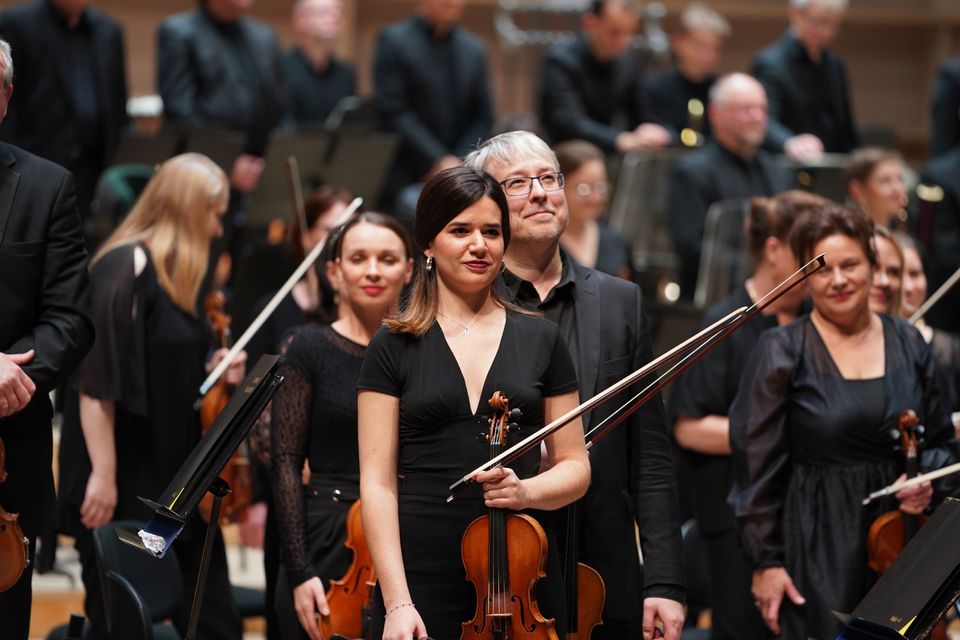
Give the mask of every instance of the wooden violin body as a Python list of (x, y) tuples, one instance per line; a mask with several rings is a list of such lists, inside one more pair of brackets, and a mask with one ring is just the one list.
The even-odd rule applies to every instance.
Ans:
[(353, 552), (353, 558), (350, 566), (340, 580), (330, 580), (330, 587), (325, 594), (330, 611), (329, 615), (319, 617), (318, 626), (323, 638), (328, 639), (338, 636), (349, 638), (366, 638), (372, 617), (372, 598), (377, 579), (370, 553), (366, 543), (362, 525), (360, 502), (358, 499), (350, 508), (347, 519), (347, 538), (344, 545)]
[[(18, 582), (29, 563), (29, 542), (18, 523), (18, 514), (11, 514), (0, 505), (0, 592), (6, 591)], [(4, 482), (8, 476), (5, 470), (5, 448), (1, 439), (0, 442), (0, 482)]]
[[(220, 524), (225, 524), (242, 521), (252, 500), (252, 476), (247, 445), (244, 441), (222, 470), (220, 476), (230, 487), (230, 493), (221, 500)], [(229, 402), (234, 390), (222, 377), (212, 389), (203, 397), (200, 408), (202, 434), (206, 433)], [(224, 293), (214, 290), (205, 298), (204, 309), (219, 343), (224, 348), (229, 347), (230, 326), (231, 318), (224, 313), (225, 303)], [(213, 504), (213, 496), (207, 491), (198, 506), (198, 510), (205, 522), (209, 522)]]
[[(546, 619), (541, 615), (534, 596), (536, 581), (545, 576), (545, 563), (547, 552), (547, 539), (544, 530), (534, 518), (525, 514), (501, 513), (504, 535), (506, 565), (498, 567), (496, 559), (490, 564), (489, 543), (491, 532), (491, 516), (481, 516), (471, 523), (464, 534), (461, 546), (468, 580), (473, 583), (477, 594), (477, 608), (473, 618), (463, 624), (461, 640), (558, 639), (553, 619)], [(496, 529), (498, 519), (494, 517), (493, 522)]]
[[(545, 532), (539, 523), (529, 515), (509, 512), (503, 509), (490, 508), (487, 515), (479, 517), (468, 526), (462, 538), (461, 553), (468, 581), (473, 582), (477, 597), (474, 617), (462, 624), (461, 640), (559, 640), (553, 620), (541, 616), (535, 596), (536, 581), (544, 577), (548, 544)], [(507, 397), (497, 390), (488, 403), (494, 411), (487, 437), (492, 458), (499, 454), (505, 443), (510, 428), (509, 419), (519, 418), (519, 410), (510, 411)]]
[(594, 627), (602, 623), (602, 613), (605, 600), (605, 584), (603, 579), (597, 571), (588, 565), (581, 562), (577, 564), (577, 585), (576, 616), (570, 615), (569, 628), (566, 636), (566, 640), (589, 640)]

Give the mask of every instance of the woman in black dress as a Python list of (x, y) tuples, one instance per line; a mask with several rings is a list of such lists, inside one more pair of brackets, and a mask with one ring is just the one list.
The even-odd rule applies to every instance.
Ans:
[[(448, 504), (448, 485), (489, 458), (488, 444), (477, 436), (486, 432), (487, 399), (500, 389), (522, 413), (517, 430), (511, 430), (510, 440), (522, 438), (577, 405), (577, 384), (572, 362), (556, 326), (547, 320), (515, 311), (499, 299), (494, 286), (509, 239), (509, 212), (501, 187), (489, 176), (463, 167), (443, 171), (425, 185), (416, 209), (415, 238), (425, 257), (405, 311), (374, 335), (361, 371), (358, 407), (360, 439), (361, 490), (364, 528), (379, 578), (375, 638), (408, 640), (429, 635), (437, 640), (459, 639), (462, 623), (473, 617), (477, 597), (467, 580), (460, 552), (461, 536), (469, 523), (492, 507), (511, 509), (556, 509), (582, 496), (590, 480), (581, 422), (577, 419), (546, 440), (546, 470), (538, 474), (540, 455), (534, 450), (509, 467), (477, 474), (475, 490)], [(562, 589), (552, 565), (557, 561), (553, 544), (545, 578), (538, 583), (537, 594), (545, 617), (560, 617), (558, 629), (562, 636)]]
[[(746, 363), (762, 333), (770, 328), (787, 324), (797, 317), (806, 292), (804, 288), (798, 287), (756, 316), (688, 369), (676, 380), (669, 400), (675, 438), (684, 451), (683, 461), (689, 471), (693, 506), (699, 533), (705, 545), (710, 576), (711, 636), (714, 640), (766, 637), (765, 627), (754, 606), (750, 591), (751, 573), (741, 550), (733, 512), (726, 500), (732, 483), (733, 474), (729, 440), (729, 410), (737, 393)], [(794, 221), (802, 212), (827, 202), (824, 198), (804, 191), (789, 191), (771, 198), (753, 197), (747, 216), (745, 231), (748, 253), (753, 271), (742, 287), (706, 311), (700, 328), (709, 326), (739, 308), (751, 305), (795, 271), (797, 262), (789, 244), (789, 234)]]
[(866, 542), (869, 526), (877, 516), (893, 507), (917, 515), (954, 490), (956, 478), (938, 480), (936, 497), (930, 483), (903, 490), (890, 499), (862, 507), (861, 498), (901, 477), (904, 464), (895, 433), (901, 411), (913, 408), (926, 428), (919, 466), (925, 471), (957, 460), (958, 453), (932, 354), (918, 332), (900, 319), (870, 311), (869, 292), (876, 263), (870, 220), (859, 211), (832, 204), (805, 213), (794, 225), (790, 242), (801, 263), (823, 252), (828, 265), (808, 280), (814, 307), (810, 315), (763, 334), (752, 356), (730, 414), (730, 436), (735, 475), (731, 498), (746, 553), (753, 569), (752, 590), (766, 625), (786, 639), (835, 638), (842, 627), (831, 611), (852, 612), (875, 579), (867, 566)]
[[(125, 220), (106, 241), (92, 260), (90, 273), (96, 338), (92, 349), (77, 371), (75, 392), (67, 395), (60, 453), (62, 522), (67, 533), (76, 535), (87, 595), (85, 607), (96, 632), (106, 633), (90, 530), (115, 519), (149, 520), (153, 513), (137, 497), (157, 498), (200, 439), (200, 419), (193, 405), (203, 380), (210, 341), (205, 325), (196, 316), (196, 299), (206, 271), (211, 240), (222, 235), (221, 217), (226, 210), (229, 187), (225, 173), (204, 155), (186, 154), (167, 160), (159, 168)], [(206, 589), (199, 637), (239, 639), (243, 630), (230, 590), (223, 541), (218, 534)], [(184, 578), (184, 594), (192, 594), (202, 546), (203, 527), (193, 517), (178, 539), (176, 550)], [(245, 357), (240, 358), (227, 370), (226, 381), (236, 384), (242, 381)], [(206, 366), (211, 368), (227, 351), (220, 349)], [(183, 619), (175, 621), (184, 627), (189, 606), (184, 602)]]
[[(271, 433), (272, 475), (276, 514), (283, 543), (283, 562), (278, 581), (277, 605), (283, 637), (320, 639), (315, 614), (329, 614), (324, 591), (330, 579), (340, 579), (350, 565), (351, 553), (345, 546), (347, 512), (359, 495), (359, 462), (357, 444), (356, 384), (367, 345), (386, 314), (396, 308), (402, 290), (412, 277), (412, 241), (397, 219), (373, 212), (357, 215), (333, 233), (326, 270), (329, 281), (338, 297), (337, 318), (332, 324), (308, 325), (297, 329), (289, 346), (283, 372), (285, 381), (273, 400)], [(309, 459), (310, 479), (307, 488), (300, 482), (304, 461)]]

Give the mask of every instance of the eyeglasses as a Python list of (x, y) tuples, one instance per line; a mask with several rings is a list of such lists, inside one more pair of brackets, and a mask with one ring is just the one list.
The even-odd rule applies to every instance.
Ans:
[(593, 194), (601, 197), (607, 195), (609, 190), (609, 184), (603, 180), (602, 182), (592, 183), (583, 182), (576, 185), (575, 191), (579, 197), (587, 197)]
[(563, 173), (559, 172), (552, 172), (537, 176), (518, 176), (506, 179), (499, 183), (507, 195), (512, 196), (528, 196), (532, 189), (534, 180), (538, 182), (544, 191), (554, 191), (562, 189), (565, 183), (565, 178)]

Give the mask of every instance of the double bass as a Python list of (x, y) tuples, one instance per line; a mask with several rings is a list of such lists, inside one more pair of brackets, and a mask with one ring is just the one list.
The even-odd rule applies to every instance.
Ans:
[[(461, 640), (560, 640), (552, 619), (545, 619), (540, 613), (534, 593), (536, 581), (546, 576), (547, 537), (541, 525), (529, 515), (509, 512), (498, 508), (490, 508), (488, 514), (475, 519), (467, 528), (462, 536), (461, 553), (468, 581), (472, 582), (476, 590), (477, 604), (474, 617), (462, 624)], [(509, 430), (517, 426), (510, 421), (519, 419), (519, 409), (510, 410), (508, 398), (498, 390), (488, 402), (494, 412), (487, 435), (492, 459), (501, 453)]]
[[(18, 582), (29, 563), (29, 542), (18, 523), (18, 514), (11, 514), (0, 505), (0, 592), (8, 590)], [(5, 466), (5, 448), (2, 440), (0, 440), (0, 482), (4, 482), (7, 477)]]

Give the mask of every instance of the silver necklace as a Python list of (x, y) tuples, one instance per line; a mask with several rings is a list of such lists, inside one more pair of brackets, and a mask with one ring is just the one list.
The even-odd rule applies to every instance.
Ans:
[(437, 315), (441, 316), (463, 327), (462, 335), (468, 338), (471, 334), (470, 329), (476, 325), (486, 314), (486, 313), (479, 314), (469, 325), (463, 323), (438, 311)]

